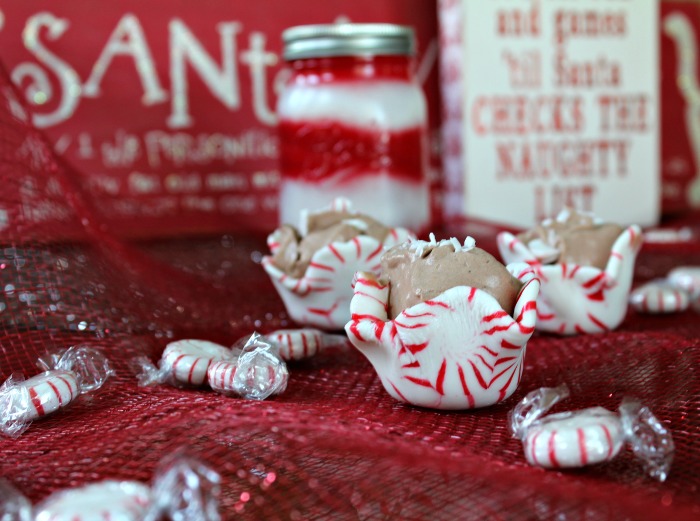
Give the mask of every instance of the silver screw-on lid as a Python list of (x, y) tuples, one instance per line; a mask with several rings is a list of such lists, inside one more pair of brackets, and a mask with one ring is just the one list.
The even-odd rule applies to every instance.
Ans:
[(374, 55), (413, 55), (415, 51), (415, 41), (414, 32), (411, 27), (392, 24), (375, 23), (367, 24), (344, 23), (344, 24), (309, 25), (297, 26), (286, 29), (282, 34), (284, 45), (283, 58), (287, 60), (322, 57), (341, 56)]

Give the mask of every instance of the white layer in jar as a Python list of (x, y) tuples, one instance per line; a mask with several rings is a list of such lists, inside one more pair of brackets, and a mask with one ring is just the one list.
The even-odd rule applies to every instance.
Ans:
[(388, 226), (404, 226), (419, 230), (429, 223), (429, 191), (427, 176), (426, 104), (421, 89), (415, 84), (403, 81), (364, 80), (319, 84), (296, 82), (287, 86), (278, 101), (278, 113), (280, 118), (283, 176), (280, 197), (280, 217), (282, 222), (295, 222), (303, 209), (328, 206), (336, 196), (342, 195), (353, 201), (355, 209), (372, 216)]

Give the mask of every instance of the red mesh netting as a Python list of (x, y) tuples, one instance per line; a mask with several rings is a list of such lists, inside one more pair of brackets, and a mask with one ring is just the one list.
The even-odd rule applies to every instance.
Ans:
[[(35, 423), (18, 439), (0, 439), (0, 473), (35, 502), (56, 490), (106, 478), (148, 481), (159, 459), (183, 446), (223, 474), (222, 518), (273, 519), (697, 519), (700, 515), (700, 378), (700, 323), (694, 310), (673, 316), (641, 316), (631, 312), (618, 331), (600, 335), (564, 338), (536, 334), (530, 342), (521, 388), (504, 404), (482, 410), (449, 413), (422, 410), (397, 403), (386, 394), (368, 362), (353, 351), (326, 352), (314, 360), (291, 365), (288, 391), (266, 402), (245, 401), (209, 392), (167, 387), (139, 388), (127, 365), (132, 356), (145, 353), (155, 360), (170, 338), (199, 337), (228, 344), (256, 329), (264, 333), (288, 325), (285, 310), (258, 262), (265, 248), (263, 237), (186, 238), (129, 245), (114, 239), (84, 192), (74, 182), (74, 173), (51, 154), (41, 134), (34, 130), (3, 73), (0, 79), (0, 376), (4, 379), (15, 371), (33, 376), (38, 356), (82, 341), (102, 346), (116, 367), (116, 376), (98, 393), (84, 397), (63, 411)], [(607, 465), (559, 473), (530, 467), (523, 459), (521, 444), (509, 435), (505, 415), (528, 390), (567, 382), (573, 394), (563, 407), (578, 408), (599, 405), (615, 410), (624, 395), (638, 396), (673, 432), (677, 451), (670, 477), (663, 485), (648, 478), (629, 450)], [(638, 280), (661, 276), (676, 264), (700, 264), (700, 242), (678, 246), (645, 247), (637, 265)], [(482, 247), (495, 251), (494, 238), (479, 237)], [(698, 238), (699, 222), (686, 219)]]

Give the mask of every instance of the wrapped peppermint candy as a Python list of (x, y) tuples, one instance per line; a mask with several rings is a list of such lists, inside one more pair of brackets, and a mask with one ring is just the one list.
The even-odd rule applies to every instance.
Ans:
[(700, 267), (694, 266), (679, 266), (669, 272), (666, 278), (650, 281), (636, 288), (630, 295), (630, 303), (637, 312), (654, 314), (675, 313), (685, 311), (692, 304), (697, 310), (700, 297)]
[(234, 351), (240, 351), (236, 361), (221, 361), (212, 364), (208, 371), (208, 378), (210, 386), (213, 390), (226, 394), (236, 394), (248, 399), (263, 400), (273, 394), (281, 394), (286, 388), (289, 376), (285, 361), (280, 357), (279, 345), (263, 337), (256, 332), (248, 338), (241, 339), (233, 348)]
[(197, 386), (208, 385), (217, 392), (239, 395), (245, 398), (261, 400), (284, 391), (288, 380), (288, 372), (284, 360), (280, 357), (278, 344), (266, 339), (257, 333), (241, 340), (231, 349), (221, 345), (202, 340), (181, 340), (167, 344), (157, 368), (145, 357), (137, 357), (132, 363), (136, 371), (139, 384), (143, 386), (166, 383), (173, 385), (188, 385)]
[(280, 357), (285, 360), (299, 360), (312, 357), (327, 348), (346, 347), (350, 346), (347, 336), (343, 335), (328, 333), (314, 328), (302, 328), (300, 329), (285, 329), (279, 330), (266, 334), (264, 338), (267, 340), (278, 344)]
[(625, 398), (616, 413), (600, 407), (595, 407), (576, 411), (545, 415), (552, 406), (569, 395), (568, 387), (560, 386), (555, 388), (543, 388), (530, 392), (510, 413), (510, 427), (515, 436), (522, 440), (526, 459), (532, 465), (547, 468), (569, 468), (586, 466), (611, 460), (617, 456), (624, 444), (628, 443), (637, 457), (642, 460), (649, 475), (662, 482), (667, 478), (674, 455), (674, 444), (670, 432), (648, 409), (633, 399)]
[(214, 362), (223, 361), (235, 361), (237, 354), (227, 347), (208, 341), (192, 339), (186, 339), (168, 343), (156, 368), (147, 357), (137, 357), (132, 361), (132, 365), (136, 371), (139, 384), (143, 386), (167, 383), (174, 385), (185, 385), (200, 386), (208, 383), (207, 378), (208, 369)]
[(660, 314), (681, 312), (687, 309), (690, 303), (690, 296), (686, 291), (675, 285), (666, 279), (661, 279), (649, 282), (635, 289), (630, 296), (630, 303), (635, 310), (642, 313)]
[(170, 519), (174, 521), (219, 521), (218, 498), (220, 491), (220, 476), (202, 463), (190, 458), (176, 457), (164, 465), (157, 471), (151, 486), (135, 481), (120, 481), (108, 480), (54, 493), (33, 508), (29, 501), (7, 482), (0, 480), (0, 519), (16, 521), (156, 521), (162, 519)]
[(0, 388), (0, 432), (11, 437), (18, 437), (28, 428), (32, 421), (52, 413), (68, 405), (81, 395), (99, 389), (113, 372), (107, 359), (102, 353), (86, 345), (77, 345), (39, 360), (38, 365), (44, 372), (26, 380), (20, 375), (11, 375)]

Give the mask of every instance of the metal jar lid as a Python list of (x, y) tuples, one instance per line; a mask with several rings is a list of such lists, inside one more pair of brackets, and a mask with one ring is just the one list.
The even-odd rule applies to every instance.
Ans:
[(338, 56), (379, 55), (413, 55), (415, 51), (415, 40), (413, 28), (406, 26), (379, 23), (365, 24), (344, 23), (344, 24), (306, 25), (288, 28), (281, 34), (284, 45), (283, 58), (288, 61), (297, 59)]

